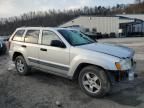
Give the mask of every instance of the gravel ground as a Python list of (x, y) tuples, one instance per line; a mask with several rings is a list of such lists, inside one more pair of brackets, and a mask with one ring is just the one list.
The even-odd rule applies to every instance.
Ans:
[[(144, 61), (139, 58), (138, 56), (138, 60), (136, 56), (136, 59), (138, 64), (137, 69), (136, 69), (139, 75), (139, 77), (133, 81), (131, 82), (124, 82), (120, 84), (115, 85), (112, 90), (110, 94), (101, 99), (92, 98), (86, 95), (82, 92), (81, 91), (76, 81), (74, 82), (64, 78), (48, 74), (37, 70), (33, 70), (31, 75), (29, 76), (19, 76), (16, 71), (15, 68), (9, 68), (12, 67), (12, 66), (8, 56), (4, 55), (5, 56), (0, 56), (0, 108), (59, 108), (57, 107), (66, 108), (144, 108), (144, 70), (143, 65), (144, 67)], [(136, 53), (143, 52), (143, 45), (139, 46), (141, 47), (132, 46), (136, 51)], [(55, 104), (60, 102), (62, 106), (58, 106)], [(120, 44), (124, 44), (121, 41)], [(110, 40), (107, 41), (110, 43)]]

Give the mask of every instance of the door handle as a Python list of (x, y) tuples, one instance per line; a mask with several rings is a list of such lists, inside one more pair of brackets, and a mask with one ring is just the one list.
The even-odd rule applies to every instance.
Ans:
[(28, 46), (24, 45), (21, 45), (21, 47), (26, 48)]
[(39, 50), (43, 51), (47, 51), (47, 49), (42, 48)]

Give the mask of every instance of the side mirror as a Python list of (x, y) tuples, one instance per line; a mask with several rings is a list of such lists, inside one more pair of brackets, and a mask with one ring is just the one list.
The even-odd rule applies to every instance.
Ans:
[(59, 40), (52, 40), (51, 45), (51, 46), (63, 48), (66, 48), (65, 44), (61, 41)]

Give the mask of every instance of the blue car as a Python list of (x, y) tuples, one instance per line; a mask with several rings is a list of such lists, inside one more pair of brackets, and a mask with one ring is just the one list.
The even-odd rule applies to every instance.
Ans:
[(6, 43), (5, 45), (4, 41), (0, 40), (0, 55), (3, 54), (5, 54), (7, 49), (6, 47)]

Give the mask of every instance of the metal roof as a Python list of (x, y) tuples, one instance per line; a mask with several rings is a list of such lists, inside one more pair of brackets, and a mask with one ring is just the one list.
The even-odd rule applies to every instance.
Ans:
[(119, 14), (115, 16), (128, 18), (132, 19), (136, 19), (143, 20), (144, 22), (144, 14)]

